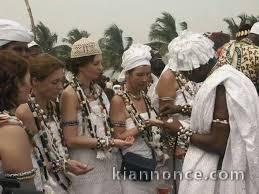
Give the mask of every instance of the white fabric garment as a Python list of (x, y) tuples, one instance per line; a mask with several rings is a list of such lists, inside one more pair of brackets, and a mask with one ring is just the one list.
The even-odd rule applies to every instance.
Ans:
[[(165, 184), (165, 182), (161, 177), (163, 169), (168, 171), (168, 170), (165, 166), (161, 166), (157, 165), (156, 170), (160, 173), (160, 177), (161, 179), (157, 180), (156, 176), (154, 176), (155, 178), (149, 182), (145, 182), (135, 181), (130, 180), (125, 177), (121, 176), (122, 178), (121, 185), (122, 183), (122, 193), (125, 194), (156, 194), (156, 188), (161, 184)], [(151, 150), (145, 142), (143, 138), (139, 135), (135, 140), (132, 146), (129, 147), (123, 150), (123, 154), (125, 154), (128, 152), (130, 152), (141, 155), (143, 157), (152, 159), (152, 154)], [(126, 130), (132, 129), (132, 128), (136, 127), (131, 117), (126, 120)], [(139, 114), (141, 115), (143, 119), (149, 119), (148, 114), (147, 112)], [(154, 112), (152, 110), (151, 114), (151, 118), (155, 118), (156, 116)]]
[(151, 49), (152, 48), (146, 45), (138, 44), (132, 44), (129, 49), (124, 52), (122, 58), (122, 62), (121, 66), (123, 69), (118, 78), (118, 81), (121, 82), (125, 80), (125, 73), (130, 70), (139, 66), (145, 65), (149, 65), (150, 67), (151, 53), (150, 54)]
[(24, 42), (28, 43), (32, 41), (33, 39), (33, 34), (28, 30), (18, 23), (14, 21), (5, 19), (0, 19), (0, 46), (2, 46), (12, 41)]
[(201, 34), (195, 33), (188, 31), (184, 31), (181, 35), (176, 38), (172, 40), (168, 46), (169, 54), (168, 52), (169, 57), (169, 61), (167, 66), (174, 71), (189, 71), (198, 68), (202, 65), (205, 65), (210, 59), (215, 57), (215, 52), (213, 48), (214, 43), (212, 41)]
[[(122, 194), (120, 181), (116, 179), (113, 181), (113, 168), (116, 170), (120, 169), (118, 165), (118, 161), (119, 155), (116, 149), (113, 149), (112, 153), (108, 154), (111, 156), (103, 159), (97, 158), (97, 152), (95, 149), (81, 147), (76, 148), (69, 148), (70, 158), (87, 164), (92, 167), (94, 167), (94, 169), (86, 174), (77, 176), (71, 176), (72, 186), (73, 189), (76, 194), (87, 194), (85, 193), (94, 194)], [(103, 136), (104, 133), (103, 118), (99, 113), (101, 112), (99, 104), (96, 100), (89, 103), (91, 108), (95, 113), (90, 115), (92, 126), (97, 125), (96, 129), (98, 134)], [(79, 120), (78, 135), (83, 136), (90, 138), (91, 136), (87, 128), (86, 129), (85, 134), (83, 134), (83, 130), (82, 113), (80, 110), (77, 115), (77, 119)], [(104, 103), (109, 113), (109, 105), (110, 107), (109, 101), (104, 92), (102, 95)]]
[(259, 22), (255, 22), (257, 23), (254, 23), (250, 31), (250, 33), (253, 33), (259, 35)]
[[(208, 133), (210, 132), (210, 127), (212, 122), (216, 91), (216, 87), (221, 84), (224, 85), (226, 92), (226, 99), (229, 116), (230, 132), (226, 149), (222, 165), (222, 170), (230, 172), (231, 171), (244, 171), (245, 175), (245, 179), (232, 181), (229, 179), (221, 181), (205, 180), (191, 180), (183, 179), (180, 184), (179, 194), (227, 194), (231, 193), (240, 194), (256, 194), (259, 190), (259, 165), (258, 161), (259, 153), (258, 135), (259, 123), (259, 106), (257, 93), (254, 86), (250, 80), (240, 72), (229, 65), (224, 65), (219, 68), (207, 78), (198, 92), (195, 99), (191, 117), (191, 129), (201, 134)], [(192, 145), (190, 145), (184, 160), (183, 168), (183, 172), (192, 171), (190, 172), (202, 171), (204, 176), (209, 176), (209, 173), (217, 170), (217, 168), (219, 157), (217, 154), (207, 152)]]
[[(68, 191), (65, 191), (62, 187), (58, 182), (53, 173), (48, 172), (49, 177), (48, 175), (49, 180), (46, 180), (43, 174), (43, 171), (41, 171), (41, 179), (37, 176), (36, 177), (34, 183), (35, 181), (36, 186), (40, 184), (40, 181), (42, 181), (43, 189), (46, 190), (46, 194), (53, 194), (51, 193), (58, 194), (68, 194)], [(48, 122), (49, 125), (54, 138), (57, 140), (58, 149), (59, 153), (63, 156), (65, 155), (65, 151), (64, 150), (61, 142), (61, 138), (59, 134), (58, 127), (54, 121), (52, 121)], [(38, 132), (37, 134), (35, 134), (33, 138), (36, 143), (37, 147), (38, 146), (42, 153), (44, 153), (42, 143), (41, 142), (40, 137)], [(61, 182), (68, 186), (67, 183), (64, 173), (60, 172), (58, 174), (61, 180)], [(33, 166), (39, 169), (39, 167), (36, 161), (35, 156), (32, 156)], [(43, 156), (46, 162), (47, 160), (47, 156), (44, 154), (43, 155)], [(36, 171), (37, 175), (38, 175), (38, 170)], [(72, 192), (72, 189), (69, 190)]]

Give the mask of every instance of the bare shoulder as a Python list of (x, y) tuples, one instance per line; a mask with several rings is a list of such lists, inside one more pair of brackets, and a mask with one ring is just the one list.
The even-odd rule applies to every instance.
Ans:
[(78, 100), (77, 95), (74, 89), (69, 85), (69, 86), (64, 89), (61, 96), (61, 104), (67, 104), (68, 101), (69, 103), (70, 104), (77, 104)]
[(110, 106), (119, 107), (124, 107), (125, 105), (123, 100), (121, 96), (117, 95), (114, 95), (116, 96), (112, 96), (114, 97), (112, 98), (110, 104), (112, 105)]
[(23, 120), (29, 120), (33, 119), (33, 115), (28, 105), (26, 104), (21, 104), (16, 110), (15, 114), (18, 119)]
[(157, 94), (161, 97), (166, 96), (175, 96), (176, 88), (177, 88), (176, 79), (174, 73), (169, 69), (167, 69), (161, 76), (158, 82), (156, 89)]
[(158, 83), (159, 83), (159, 82), (163, 84), (166, 83), (173, 83), (171, 82), (176, 80), (175, 77), (174, 73), (169, 69), (167, 69), (161, 76)]
[(72, 88), (69, 84), (63, 91), (62, 94), (62, 96), (69, 97), (76, 97), (76, 93), (74, 89), (73, 90), (73, 86)]

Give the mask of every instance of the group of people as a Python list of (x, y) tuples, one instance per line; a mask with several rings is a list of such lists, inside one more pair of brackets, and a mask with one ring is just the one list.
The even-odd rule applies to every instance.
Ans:
[[(120, 87), (110, 96), (99, 83), (103, 71), (101, 50), (96, 40), (89, 38), (82, 38), (72, 45), (70, 59), (64, 63), (55, 57), (41, 51), (40, 47), (32, 41), (32, 34), (25, 28), (16, 22), (2, 19), (0, 23), (0, 173), (7, 178), (14, 178), (20, 181), (22, 189), (50, 194), (83, 194), (87, 193), (96, 194), (150, 194), (165, 191), (178, 194), (215, 193), (228, 193), (253, 194), (259, 192), (259, 114), (259, 98), (257, 93), (259, 86), (259, 23), (255, 23), (244, 39), (232, 41), (224, 41), (218, 44), (212, 36), (186, 31), (171, 41), (168, 47), (168, 64), (164, 65), (161, 57), (148, 46), (141, 44), (133, 44), (122, 54), (122, 70), (119, 76)], [(194, 176), (181, 178), (173, 175), (176, 171), (184, 174), (201, 172), (204, 177), (210, 177), (212, 172), (216, 172), (216, 178), (197, 180)], [(244, 178), (233, 180), (229, 178), (223, 180), (217, 175), (223, 172), (242, 171)], [(66, 80), (67, 67), (68, 65), (71, 77)], [(171, 177), (165, 179), (164, 172), (171, 172)]]

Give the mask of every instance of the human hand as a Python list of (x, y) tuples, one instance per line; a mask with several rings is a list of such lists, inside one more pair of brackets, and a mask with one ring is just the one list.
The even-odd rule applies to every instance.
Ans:
[(184, 159), (184, 158), (186, 154), (186, 153), (185, 149), (178, 147), (176, 147), (175, 153), (175, 157), (178, 159)]
[(132, 136), (127, 137), (125, 140), (118, 139), (114, 139), (114, 143), (116, 147), (123, 148), (128, 147), (132, 145), (133, 145), (133, 144), (135, 140), (136, 139)]
[(67, 163), (67, 170), (72, 173), (76, 175), (81, 175), (85, 174), (90, 171), (94, 169), (94, 167), (89, 167), (89, 165), (87, 165), (78, 161), (74, 160), (68, 160)]
[(172, 104), (166, 104), (160, 107), (160, 115), (161, 117), (165, 117), (172, 114), (181, 113), (181, 108), (183, 108), (179, 105), (177, 105), (170, 103)]
[(164, 129), (170, 134), (174, 136), (176, 136), (178, 131), (180, 130), (178, 129), (182, 126), (178, 119), (169, 118), (168, 120), (164, 121), (157, 119), (150, 119), (145, 122), (147, 124), (145, 125), (152, 126), (156, 126), (160, 127)]

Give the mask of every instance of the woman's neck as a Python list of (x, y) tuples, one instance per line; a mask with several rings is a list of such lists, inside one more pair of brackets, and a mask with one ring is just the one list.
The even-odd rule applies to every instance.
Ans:
[(48, 103), (50, 100), (43, 96), (38, 93), (37, 91), (33, 90), (33, 95), (34, 93), (36, 103), (39, 104), (40, 108), (44, 110), (45, 111), (47, 111), (47, 107)]
[(78, 78), (78, 79), (80, 83), (84, 89), (86, 88), (90, 88), (90, 83), (91, 85), (92, 80), (87, 79), (82, 73), (79, 73)]
[(126, 87), (128, 92), (133, 95), (138, 96), (140, 96), (141, 92), (140, 94), (141, 90), (136, 89), (135, 87), (130, 84), (126, 82)]

